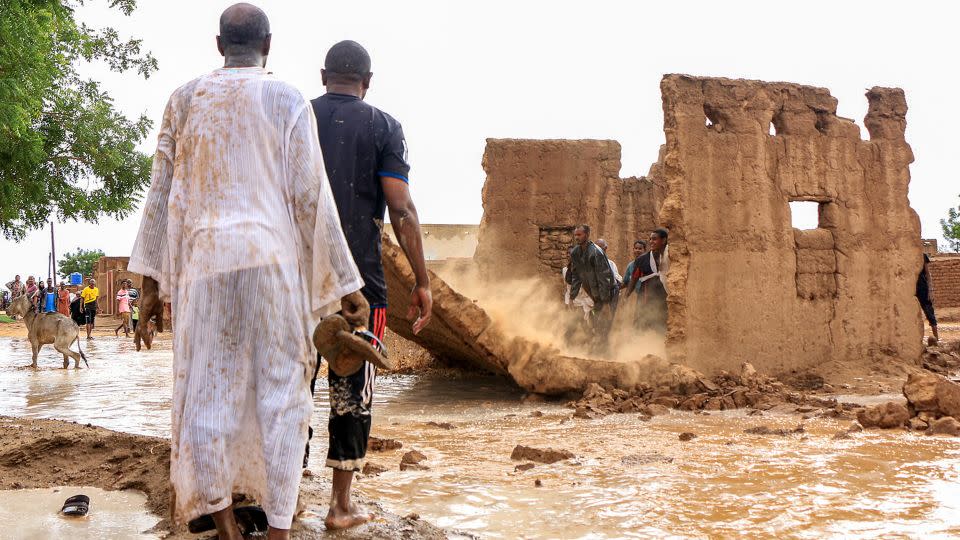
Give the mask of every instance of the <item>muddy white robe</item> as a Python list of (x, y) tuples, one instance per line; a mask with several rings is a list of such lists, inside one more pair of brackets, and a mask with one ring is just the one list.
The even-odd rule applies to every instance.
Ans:
[(312, 401), (309, 386), (316, 360), (310, 337), (318, 317), (337, 311), (341, 297), (363, 286), (343, 235), (325, 171), (312, 108), (297, 90), (259, 68), (219, 69), (179, 88), (170, 98), (162, 122), (149, 192), (128, 270), (158, 279), (162, 298), (171, 300), (175, 322), (171, 479), (174, 491), (174, 516), (181, 521), (226, 508), (235, 492), (250, 494), (264, 506), (271, 526), (289, 529), (295, 510)]

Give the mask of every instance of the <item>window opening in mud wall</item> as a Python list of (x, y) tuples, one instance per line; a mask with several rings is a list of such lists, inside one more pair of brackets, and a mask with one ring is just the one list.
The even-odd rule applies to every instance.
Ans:
[(789, 204), (792, 224), (793, 228), (801, 230), (811, 230), (819, 228), (820, 203), (816, 201), (790, 201)]
[(797, 293), (800, 298), (810, 300), (829, 299), (836, 298), (838, 294), (837, 267), (837, 253), (834, 240), (836, 204), (830, 201), (793, 200), (788, 203), (794, 235), (796, 260), (796, 281)]
[[(559, 276), (569, 260), (569, 249), (573, 246), (574, 240), (573, 234), (574, 225), (554, 225), (550, 226), (539, 226), (538, 272), (542, 275), (550, 275)], [(557, 282), (562, 282), (558, 278)]]

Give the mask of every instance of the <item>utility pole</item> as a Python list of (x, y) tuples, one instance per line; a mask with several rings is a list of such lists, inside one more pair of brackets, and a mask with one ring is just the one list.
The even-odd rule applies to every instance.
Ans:
[(56, 271), (55, 240), (54, 239), (54, 224), (52, 220), (50, 221), (51, 229), (51, 262), (52, 272), (50, 277), (53, 277), (55, 281)]

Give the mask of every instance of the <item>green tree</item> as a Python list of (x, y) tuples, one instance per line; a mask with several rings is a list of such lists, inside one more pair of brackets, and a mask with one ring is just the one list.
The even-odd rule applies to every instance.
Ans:
[(944, 236), (950, 245), (951, 249), (956, 252), (960, 252), (960, 205), (956, 208), (950, 208), (948, 211), (948, 218), (940, 220)]
[[(123, 40), (113, 28), (93, 28), (76, 21), (74, 10), (86, 0), (0, 0), (0, 230), (5, 238), (20, 241), (29, 230), (42, 227), (48, 219), (97, 221), (102, 214), (122, 219), (132, 212), (149, 180), (151, 158), (135, 149), (153, 125), (145, 115), (131, 121), (115, 109), (110, 97), (97, 82), (80, 77), (76, 66), (82, 61), (101, 61), (116, 73), (134, 70), (146, 79), (157, 69), (157, 62), (148, 52), (141, 52), (141, 40)], [(128, 16), (136, 6), (135, 0), (105, 0)]]
[(58, 272), (62, 279), (67, 279), (72, 272), (80, 272), (84, 277), (89, 276), (93, 273), (93, 269), (99, 259), (104, 256), (103, 250), (87, 250), (79, 248), (74, 252), (68, 252), (58, 262)]

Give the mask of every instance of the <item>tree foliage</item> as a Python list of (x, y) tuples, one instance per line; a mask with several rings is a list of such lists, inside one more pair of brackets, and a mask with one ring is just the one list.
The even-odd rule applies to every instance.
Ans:
[(87, 250), (79, 248), (74, 252), (68, 252), (58, 262), (58, 273), (62, 279), (67, 279), (71, 273), (78, 272), (85, 276), (89, 276), (93, 273), (93, 269), (99, 259), (104, 256), (103, 250)]
[(952, 208), (948, 209), (948, 218), (940, 220), (944, 236), (950, 245), (950, 249), (956, 252), (960, 252), (960, 205), (956, 208)]
[[(81, 62), (101, 61), (115, 72), (135, 71), (146, 79), (157, 69), (157, 62), (149, 53), (141, 51), (141, 40), (123, 40), (113, 28), (93, 28), (75, 20), (75, 9), (86, 0), (0, 0), (0, 230), (6, 238), (20, 241), (29, 230), (42, 227), (48, 219), (97, 221), (102, 214), (122, 219), (132, 212), (150, 178), (151, 158), (135, 149), (153, 126), (145, 114), (132, 121), (116, 110), (110, 97), (97, 82), (80, 76), (76, 66)], [(129, 15), (136, 6), (135, 0), (108, 0), (109, 6)]]

